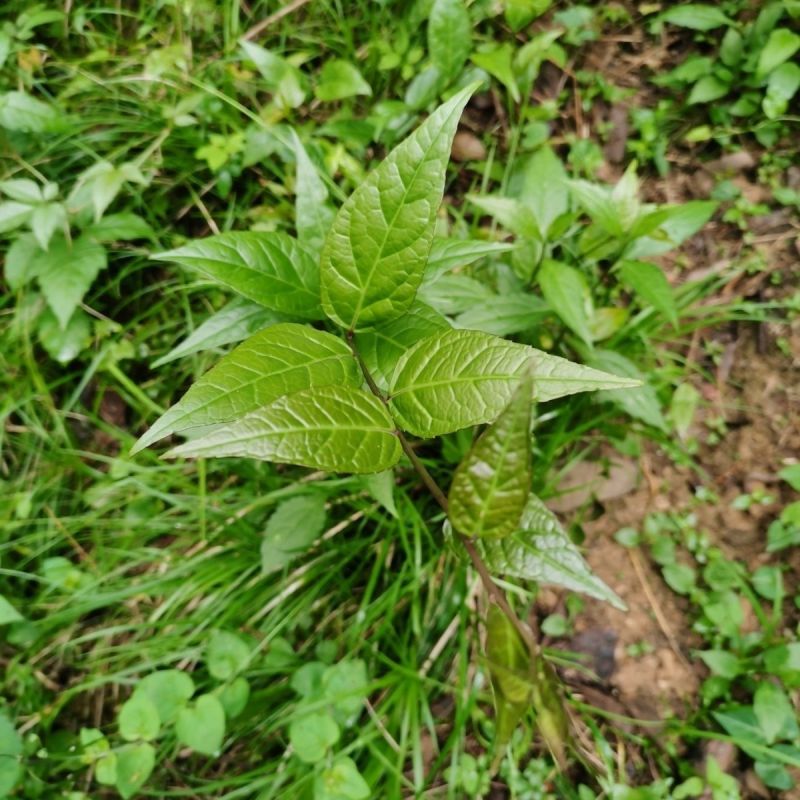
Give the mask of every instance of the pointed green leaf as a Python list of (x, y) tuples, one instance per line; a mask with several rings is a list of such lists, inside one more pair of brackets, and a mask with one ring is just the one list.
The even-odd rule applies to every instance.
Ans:
[(44, 297), (64, 330), (74, 311), (81, 302), (99, 272), (107, 266), (107, 254), (103, 246), (83, 236), (69, 243), (63, 236), (57, 236), (50, 243), (47, 251), (40, 250), (34, 257), (33, 261), (29, 266), (30, 273), (35, 274)]
[(356, 343), (360, 354), (371, 374), (379, 385), (386, 387), (400, 357), (411, 347), (423, 338), (450, 327), (446, 319), (437, 312), (417, 300), (406, 315), (358, 333), (356, 337)]
[(495, 603), (490, 603), (486, 623), (487, 634), (486, 641), (486, 654), (492, 678), (494, 692), (513, 704), (524, 705), (530, 701), (532, 686), (529, 651), (514, 624)]
[(346, 201), (337, 214), (327, 238), (321, 256), (322, 301), (325, 312), (334, 322), (347, 329), (360, 329), (402, 315), (411, 305), (422, 278), (433, 237), (436, 214), (442, 199), (446, 167), (461, 112), (475, 88), (469, 86), (437, 109), (415, 132), (391, 152)]
[(288, 235), (277, 232), (230, 232), (191, 242), (180, 248), (151, 256), (156, 260), (171, 261), (197, 270), (218, 283), (267, 308), (304, 319), (317, 320), (323, 317), (319, 297), (319, 272), (313, 257)]
[(545, 299), (549, 305), (565, 324), (586, 343), (591, 345), (592, 339), (589, 323), (592, 313), (591, 293), (582, 273), (573, 267), (547, 258), (538, 271), (538, 281)]
[(662, 270), (656, 265), (649, 262), (626, 260), (620, 263), (620, 276), (623, 282), (644, 300), (665, 316), (675, 326), (678, 322), (676, 305), (672, 289)]
[(361, 95), (369, 97), (372, 93), (372, 88), (355, 65), (345, 59), (332, 59), (325, 62), (321, 70), (319, 82), (315, 90), (316, 97), (323, 102), (337, 101)]
[(7, 711), (1, 710), (0, 718), (0, 797), (7, 797), (16, 786), (23, 773), (21, 760), (23, 751), (23, 741), (13, 722), (7, 715)]
[(404, 429), (418, 436), (429, 437), (493, 421), (507, 404), (524, 370), (529, 367), (532, 371), (534, 400), (545, 401), (578, 392), (637, 386), (639, 382), (595, 370), (529, 347), (475, 331), (451, 330), (441, 332), (423, 340), (409, 350), (399, 361), (391, 382), (390, 405), (393, 414)]
[(288, 394), (312, 387), (335, 384), (357, 387), (361, 384), (360, 372), (350, 350), (343, 341), (327, 333), (297, 323), (279, 323), (259, 332), (237, 347), (194, 384), (179, 402), (162, 415), (134, 446), (134, 453), (172, 433), (203, 426), (231, 422)]
[(513, 294), (495, 295), (461, 313), (455, 320), (455, 327), (486, 332), (498, 336), (505, 336), (529, 330), (535, 327), (549, 312), (547, 305), (537, 296), (526, 293), (518, 292)]
[(433, 64), (448, 83), (459, 75), (469, 57), (472, 47), (472, 23), (463, 0), (435, 0), (431, 9), (428, 24), (428, 50)]
[(291, 498), (280, 504), (268, 520), (261, 546), (261, 563), (262, 575), (281, 569), (308, 548), (323, 531), (326, 519), (325, 498), (319, 494), (309, 494)]
[(277, 323), (287, 321), (286, 316), (240, 297), (235, 297), (228, 304), (208, 318), (182, 341), (163, 356), (152, 363), (151, 367), (156, 368), (175, 360), (201, 351), (218, 348), (245, 339), (249, 336)]
[(320, 253), (334, 216), (333, 210), (328, 203), (328, 191), (316, 168), (296, 134), (294, 134), (294, 147), (296, 163), (295, 192), (295, 217), (298, 240), (311, 253), (316, 256)]
[(528, 209), (532, 212), (542, 236), (546, 237), (554, 221), (569, 209), (569, 196), (567, 182), (567, 175), (562, 162), (549, 146), (543, 146), (524, 161), (521, 167), (513, 173), (509, 185), (509, 194), (517, 198)]
[(418, 294), (418, 299), (441, 314), (453, 315), (461, 313), (482, 304), (495, 296), (487, 285), (465, 275), (459, 274), (445, 274), (430, 282), (423, 283)]
[(425, 270), (424, 282), (429, 282), (433, 281), (443, 274), (457, 267), (462, 267), (470, 264), (484, 257), (514, 250), (513, 243), (488, 241), (477, 239), (467, 239), (463, 240), (438, 238), (434, 239)]
[(204, 694), (199, 696), (194, 703), (183, 708), (178, 713), (175, 728), (176, 736), (181, 743), (199, 753), (207, 755), (218, 755), (224, 739), (225, 729), (225, 717), (222, 705), (216, 696), (209, 694)]
[(526, 374), (520, 381), (508, 405), (493, 424), (479, 437), (455, 471), (449, 494), (449, 517), (454, 529), (467, 536), (500, 538), (517, 530), (530, 491), (531, 477), (531, 441), (530, 434), (532, 395), (532, 379)]
[(558, 585), (608, 602), (617, 608), (625, 609), (624, 603), (601, 579), (594, 575), (578, 549), (572, 542), (556, 517), (535, 495), (531, 495), (523, 514), (518, 532), (503, 539), (488, 539), (484, 541), (487, 564), (492, 572), (547, 584)]
[(482, 211), (495, 219), (505, 228), (519, 236), (535, 239), (542, 239), (542, 233), (533, 210), (520, 200), (514, 198), (490, 195), (481, 196), (475, 195), (467, 195), (470, 202)]
[(384, 406), (377, 398), (361, 390), (343, 386), (315, 387), (288, 395), (203, 438), (185, 444), (169, 452), (168, 456), (239, 456), (300, 465), (324, 470), (363, 473), (382, 471), (394, 465), (402, 455), (394, 425)]
[(0, 595), (0, 625), (7, 625), (13, 623), (22, 621), (25, 619), (9, 601), (2, 595)]

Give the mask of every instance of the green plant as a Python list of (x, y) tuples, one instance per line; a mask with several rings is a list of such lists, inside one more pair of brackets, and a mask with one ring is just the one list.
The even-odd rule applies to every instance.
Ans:
[[(280, 233), (229, 233), (194, 242), (157, 257), (195, 268), (276, 314), (307, 322), (276, 322), (242, 343), (197, 382), (136, 444), (135, 452), (173, 433), (200, 434), (169, 452), (173, 456), (238, 456), (294, 464), (334, 472), (381, 473), (397, 465), (404, 453), (448, 516), (447, 535), (466, 549), (511, 631), (503, 636), (518, 637), (517, 656), (488, 654), (498, 669), (512, 671), (539, 711), (539, 728), (556, 754), (564, 751), (563, 713), (553, 695), (552, 675), (541, 659), (533, 633), (518, 617), (488, 571), (534, 581), (561, 584), (613, 602), (620, 602), (590, 571), (554, 516), (531, 493), (531, 400), (542, 402), (582, 391), (637, 386), (637, 381), (582, 366), (478, 330), (452, 330), (446, 320), (416, 299), (429, 262), (450, 147), (461, 112), (473, 87), (455, 94), (381, 164), (341, 207), (321, 241), (329, 216), (298, 214), (298, 240)], [(474, 443), (455, 472), (448, 498), (435, 482), (405, 433), (428, 439), (487, 422), (491, 425)], [(486, 252), (484, 243), (439, 243), (439, 251)], [(327, 318), (338, 334), (310, 326)], [(514, 729), (510, 724), (499, 738), (501, 745)], [(322, 522), (312, 523), (311, 534), (320, 531)], [(500, 687), (497, 702), (508, 693)], [(318, 261), (313, 253), (322, 242)]]

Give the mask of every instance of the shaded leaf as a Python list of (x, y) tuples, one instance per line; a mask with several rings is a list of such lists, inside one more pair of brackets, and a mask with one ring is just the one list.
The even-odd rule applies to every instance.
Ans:
[(225, 715), (222, 705), (216, 696), (209, 694), (204, 694), (199, 696), (194, 703), (180, 709), (176, 720), (175, 729), (176, 736), (180, 742), (195, 751), (207, 755), (218, 755), (223, 742), (225, 730)]
[(325, 498), (318, 494), (309, 494), (292, 498), (282, 502), (268, 520), (261, 546), (261, 565), (262, 573), (267, 574), (280, 569), (306, 550), (322, 533), (326, 520)]
[(289, 739), (295, 753), (301, 761), (311, 764), (316, 763), (324, 759), (329, 749), (340, 739), (340, 729), (334, 719), (328, 713), (320, 712), (305, 716), (293, 721), (289, 727)]
[(316, 98), (324, 102), (337, 101), (361, 95), (369, 97), (372, 93), (372, 89), (356, 66), (347, 60), (339, 59), (332, 59), (325, 62), (320, 73), (320, 79), (315, 91)]
[(551, 259), (546, 259), (542, 264), (537, 274), (538, 282), (545, 299), (550, 307), (572, 331), (588, 344), (592, 344), (592, 334), (590, 328), (590, 319), (593, 313), (590, 289), (582, 273), (575, 268)]
[(472, 29), (471, 21), (463, 0), (434, 0), (428, 23), (428, 50), (432, 62), (447, 82), (451, 81), (459, 75), (469, 57), (472, 47)]
[(499, 336), (505, 336), (529, 330), (535, 327), (549, 312), (548, 306), (539, 298), (531, 294), (520, 292), (512, 294), (495, 295), (461, 313), (455, 320), (455, 327), (480, 331)]
[(135, 795), (151, 775), (155, 765), (155, 749), (150, 743), (142, 742), (121, 747), (115, 752), (116, 758), (116, 787), (122, 797), (127, 799)]
[(678, 319), (676, 306), (672, 288), (660, 267), (649, 262), (625, 260), (620, 263), (620, 274), (622, 281), (644, 300), (665, 316), (673, 325), (677, 325)]
[(518, 532), (502, 539), (489, 539), (483, 541), (488, 566), (495, 573), (534, 581), (538, 583), (562, 586), (572, 591), (580, 592), (610, 603), (617, 608), (624, 610), (625, 606), (618, 596), (599, 578), (594, 575), (578, 549), (569, 538), (558, 519), (542, 502), (538, 497), (531, 495), (523, 514)]
[(294, 134), (294, 147), (296, 163), (295, 194), (295, 222), (298, 239), (313, 255), (318, 256), (321, 250), (335, 213), (328, 203), (328, 191), (316, 168), (296, 134)]

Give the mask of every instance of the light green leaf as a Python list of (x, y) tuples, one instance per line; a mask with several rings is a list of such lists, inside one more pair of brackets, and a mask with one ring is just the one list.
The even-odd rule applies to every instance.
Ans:
[(423, 274), (433, 238), (436, 214), (443, 195), (445, 171), (461, 111), (475, 88), (469, 87), (456, 95), (436, 110), (415, 132), (391, 152), (346, 201), (337, 214), (322, 251), (321, 262), (322, 301), (325, 312), (338, 325), (352, 330), (361, 329), (401, 315), (411, 306)]
[(436, 66), (431, 65), (424, 69), (415, 76), (407, 88), (404, 98), (404, 104), (414, 111), (419, 111), (426, 108), (436, 100), (447, 85), (447, 79)]
[(193, 681), (190, 675), (180, 670), (174, 669), (165, 669), (151, 673), (139, 680), (134, 691), (134, 696), (143, 696), (150, 700), (157, 710), (159, 718), (163, 724), (168, 725), (174, 721), (180, 708), (184, 706), (194, 693), (195, 689)]
[(612, 390), (600, 392), (597, 398), (611, 400), (631, 416), (663, 431), (667, 431), (668, 427), (661, 410), (661, 404), (653, 387), (645, 381), (636, 366), (629, 359), (614, 351), (601, 350), (593, 353), (590, 364), (597, 369), (610, 370), (615, 374), (622, 375), (638, 381), (639, 385), (623, 390)]
[(124, 746), (115, 751), (116, 759), (116, 787), (122, 797), (126, 799), (134, 796), (145, 783), (150, 776), (155, 766), (155, 749), (151, 744), (144, 742)]
[(293, 721), (289, 728), (289, 739), (295, 753), (301, 761), (312, 764), (316, 763), (324, 759), (329, 749), (340, 739), (340, 729), (334, 719), (328, 713), (320, 712), (305, 716)]
[(0, 755), (0, 797), (7, 797), (15, 787), (22, 776), (22, 769), (21, 760), (23, 749), (23, 742), (14, 724), (4, 711), (0, 711)]
[(658, 227), (662, 235), (658, 238), (643, 237), (635, 240), (625, 252), (626, 257), (636, 259), (660, 254), (669, 251), (693, 235), (703, 227), (711, 217), (716, 209), (718, 204), (712, 201), (691, 201), (684, 204), (664, 207), (660, 210), (663, 214), (663, 219)]
[(214, 630), (211, 635), (208, 644), (205, 657), (209, 672), (213, 677), (221, 681), (228, 681), (247, 667), (251, 657), (251, 648), (241, 637), (231, 632), (219, 630)]
[(526, 646), (514, 624), (495, 603), (490, 603), (486, 623), (486, 652), (496, 703), (500, 698), (514, 705), (527, 707), (531, 702), (532, 688), (530, 656)]
[(713, 674), (729, 679), (732, 679), (741, 673), (742, 665), (738, 657), (733, 653), (726, 650), (716, 649), (709, 650), (698, 652), (697, 655), (706, 665)]
[(800, 49), (800, 36), (787, 28), (775, 28), (771, 33), (763, 49), (760, 54), (756, 73), (758, 78), (763, 78), (770, 74), (775, 68), (787, 61)]
[(148, 222), (138, 215), (131, 212), (122, 212), (105, 216), (100, 220), (94, 223), (85, 230), (85, 236), (99, 243), (105, 243), (121, 241), (130, 241), (138, 239), (155, 239), (155, 234)]
[(570, 329), (574, 332), (585, 342), (591, 346), (592, 340), (590, 322), (593, 312), (590, 290), (582, 273), (575, 268), (547, 258), (542, 264), (537, 274), (538, 282), (544, 297), (550, 307)]
[(552, 0), (505, 0), (504, 7), (506, 21), (514, 32), (518, 32), (532, 21), (546, 12), (551, 6)]
[(767, 86), (767, 91), (762, 103), (765, 113), (769, 119), (775, 119), (786, 112), (789, 102), (795, 95), (800, 87), (800, 67), (797, 63), (792, 62), (782, 64), (770, 73)]
[(219, 429), (205, 437), (185, 444), (169, 452), (169, 456), (235, 456), (295, 464), (323, 470), (365, 473), (382, 471), (394, 465), (401, 457), (401, 448), (395, 432), (395, 427), (384, 406), (377, 398), (363, 391), (343, 386), (328, 386), (309, 389), (286, 396), (232, 424)]
[(358, 333), (356, 337), (356, 345), (361, 356), (372, 376), (380, 386), (386, 387), (401, 356), (411, 347), (423, 338), (450, 327), (446, 319), (434, 310), (417, 300), (407, 314)]
[(463, 0), (434, 0), (428, 22), (428, 49), (432, 63), (436, 67), (447, 82), (454, 80), (460, 74), (470, 54), (472, 47), (472, 24)]
[(61, 327), (65, 329), (74, 311), (81, 302), (98, 274), (107, 264), (106, 248), (83, 236), (69, 243), (65, 238), (58, 236), (51, 241), (48, 251), (38, 251), (29, 267), (29, 272), (36, 277), (45, 299), (60, 323)]
[(319, 494), (306, 494), (283, 501), (268, 520), (261, 546), (261, 561), (262, 575), (281, 569), (304, 551), (317, 539), (324, 529), (326, 519), (325, 498)]
[(625, 610), (625, 604), (601, 579), (594, 575), (578, 549), (572, 542), (556, 517), (535, 495), (531, 495), (522, 517), (519, 531), (508, 537), (483, 541), (488, 566), (493, 572), (540, 583), (562, 586), (572, 591), (577, 591), (610, 603), (617, 608)]
[(491, 300), (495, 296), (487, 285), (469, 276), (458, 273), (456, 274), (446, 274), (432, 281), (422, 283), (418, 295), (419, 299), (440, 314), (457, 315)]
[(5, 233), (20, 227), (28, 221), (34, 211), (33, 207), (25, 203), (14, 201), (0, 202), (0, 233)]
[(467, 195), (470, 202), (483, 212), (491, 216), (499, 222), (503, 227), (519, 236), (534, 239), (541, 239), (542, 236), (538, 222), (534, 212), (529, 206), (519, 199), (489, 195), (485, 196)]
[(534, 400), (545, 401), (583, 391), (638, 386), (639, 382), (598, 371), (520, 344), (475, 331), (452, 330), (439, 333), (420, 341), (400, 359), (392, 379), (390, 405), (392, 412), (406, 430), (423, 437), (436, 436), (470, 426), (493, 421), (506, 406), (524, 370), (530, 368), (532, 372)]
[(362, 385), (360, 371), (347, 345), (333, 335), (294, 323), (277, 323), (254, 335), (237, 347), (194, 384), (180, 401), (159, 418), (134, 446), (133, 453), (172, 433), (185, 431), (193, 428), (231, 422), (284, 396), (310, 387), (336, 384), (355, 387)]
[(370, 797), (371, 791), (369, 786), (360, 774), (354, 761), (346, 756), (341, 756), (336, 759), (331, 767), (325, 770), (316, 777), (314, 784), (314, 800), (366, 800)]
[(99, 784), (111, 786), (116, 785), (117, 781), (117, 755), (113, 752), (109, 752), (96, 760), (94, 765), (95, 769), (95, 778)]
[(620, 263), (620, 276), (623, 282), (644, 300), (665, 316), (673, 325), (677, 325), (678, 319), (676, 306), (672, 288), (660, 267), (649, 262), (625, 260)]
[(369, 97), (372, 93), (372, 89), (356, 66), (350, 62), (342, 59), (332, 59), (325, 62), (321, 70), (319, 82), (315, 89), (315, 94), (318, 99), (324, 102), (329, 102), (341, 100), (361, 95)]
[(513, 49), (511, 44), (507, 42), (502, 44), (486, 46), (471, 56), (472, 62), (498, 80), (507, 90), (515, 104), (522, 100), (513, 67)]
[(530, 330), (535, 327), (549, 312), (547, 305), (539, 298), (534, 295), (518, 292), (513, 294), (495, 295), (461, 313), (455, 320), (455, 327), (466, 329), (481, 331), (499, 336), (505, 336)]
[(714, 75), (710, 75), (702, 78), (695, 83), (690, 93), (687, 101), (689, 105), (705, 103), (711, 102), (725, 96), (731, 90), (731, 86)]
[(367, 693), (368, 680), (365, 662), (361, 659), (344, 659), (326, 669), (322, 676), (321, 683), (322, 694), (328, 703), (332, 704), (335, 714), (341, 723), (347, 725), (351, 724), (362, 710)]
[(47, 250), (49, 242), (56, 230), (65, 228), (67, 224), (67, 213), (63, 203), (52, 202), (42, 204), (35, 207), (30, 219), (30, 226), (34, 236), (42, 249)]
[(201, 351), (218, 348), (228, 344), (242, 340), (274, 324), (287, 321), (286, 316), (240, 297), (236, 297), (219, 311), (211, 315), (193, 332), (166, 354), (152, 363), (151, 367), (156, 368), (172, 361)]
[(31, 133), (39, 133), (56, 127), (59, 115), (55, 108), (22, 91), (10, 91), (0, 95), (0, 127), (10, 130)]
[(319, 255), (334, 217), (334, 212), (328, 203), (328, 190), (298, 137), (294, 133), (294, 148), (296, 163), (295, 194), (295, 223), (299, 242), (314, 256)]
[(250, 684), (244, 677), (239, 676), (231, 682), (224, 685), (219, 693), (219, 699), (225, 711), (226, 718), (233, 719), (243, 712), (247, 706), (250, 695)]
[(268, 89), (274, 96), (276, 105), (283, 109), (291, 109), (299, 107), (304, 102), (306, 94), (302, 73), (291, 63), (261, 46), (243, 39), (240, 44), (246, 58), (252, 61), (264, 79)]
[(161, 725), (158, 709), (153, 702), (145, 693), (136, 692), (121, 707), (118, 720), (120, 733), (123, 739), (130, 741), (144, 740), (149, 741), (155, 739), (158, 735)]
[(455, 530), (469, 537), (503, 538), (517, 529), (530, 492), (531, 478), (531, 439), (530, 434), (532, 395), (532, 381), (529, 375), (523, 375), (508, 405), (492, 425), (487, 428), (473, 445), (455, 471), (449, 493), (449, 518)]
[(271, 310), (310, 320), (321, 319), (323, 315), (319, 298), (319, 271), (313, 257), (288, 235), (277, 232), (230, 232), (191, 242), (180, 248), (152, 256), (155, 260), (171, 261), (197, 270), (218, 283)]
[(571, 180), (568, 184), (571, 193), (574, 198), (581, 206), (591, 219), (608, 233), (615, 237), (622, 237), (625, 231), (619, 219), (608, 187), (597, 185), (584, 180)]
[(768, 681), (763, 681), (754, 692), (753, 710), (766, 740), (770, 745), (778, 740), (795, 740), (800, 732), (798, 728), (797, 715), (786, 693), (778, 686)]
[(216, 696), (209, 694), (204, 694), (199, 696), (194, 703), (179, 710), (175, 727), (176, 736), (180, 742), (195, 751), (207, 755), (214, 756), (218, 754), (223, 742), (225, 730), (225, 715), (222, 705)]
[(44, 199), (41, 186), (33, 180), (23, 178), (0, 181), (0, 191), (11, 199), (29, 205), (39, 204)]
[(561, 161), (549, 146), (543, 146), (523, 162), (522, 166), (513, 172), (509, 185), (509, 193), (520, 201), (532, 212), (542, 236), (546, 237), (554, 221), (569, 210), (569, 195), (566, 171)]
[(395, 478), (393, 469), (369, 475), (363, 477), (363, 483), (366, 489), (372, 496), (376, 500), (389, 512), (391, 516), (397, 519), (399, 516), (394, 496)]
[(515, 246), (511, 243), (487, 241), (476, 239), (468, 239), (464, 240), (442, 238), (434, 239), (425, 270), (424, 282), (430, 282), (455, 268), (465, 266), (485, 257), (513, 250)]
[(661, 15), (661, 19), (674, 25), (702, 31), (707, 31), (725, 25), (735, 25), (735, 21), (725, 15), (719, 8), (712, 5), (702, 4), (685, 4), (670, 8)]
[(3, 595), (0, 595), (0, 625), (7, 625), (13, 623), (22, 621), (25, 619)]
[(17, 237), (6, 251), (5, 257), (4, 274), (5, 280), (11, 290), (15, 292), (35, 277), (34, 270), (36, 256), (42, 251), (32, 234), (25, 233)]

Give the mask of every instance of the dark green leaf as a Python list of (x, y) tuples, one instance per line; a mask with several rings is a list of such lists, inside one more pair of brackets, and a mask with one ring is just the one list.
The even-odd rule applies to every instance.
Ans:
[(670, 8), (661, 15), (661, 19), (674, 25), (701, 31), (707, 31), (725, 25), (732, 25), (736, 23), (716, 6), (704, 4), (685, 4)]
[(471, 21), (463, 0), (434, 0), (428, 23), (428, 49), (432, 63), (436, 67), (447, 82), (457, 78), (469, 57), (472, 47)]
[(661, 268), (649, 262), (625, 260), (620, 263), (620, 274), (622, 281), (643, 299), (666, 317), (674, 326), (678, 323), (677, 310), (672, 289)]

